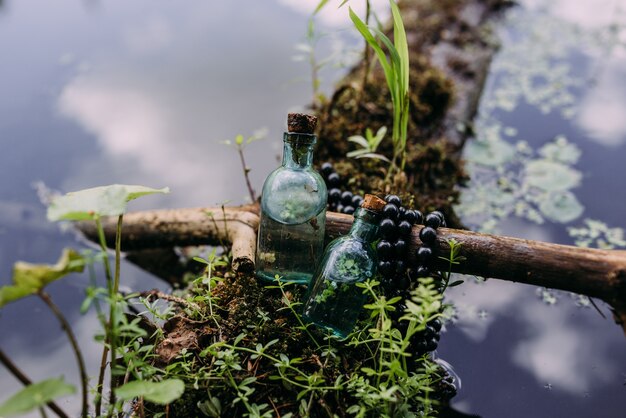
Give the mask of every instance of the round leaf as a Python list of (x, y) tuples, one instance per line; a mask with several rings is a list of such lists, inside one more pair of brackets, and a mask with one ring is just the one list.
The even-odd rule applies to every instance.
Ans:
[(469, 142), (466, 146), (465, 155), (466, 160), (474, 163), (492, 167), (500, 166), (511, 160), (515, 155), (515, 148), (507, 142), (501, 141), (481, 141), (477, 140)]
[(583, 213), (584, 208), (575, 196), (574, 194), (568, 191), (551, 193), (547, 198), (540, 203), (539, 208), (542, 213), (548, 218), (555, 222), (566, 223), (570, 222), (578, 218)]
[(72, 272), (82, 272), (84, 268), (84, 260), (82, 256), (72, 249), (64, 249), (62, 254), (58, 261), (55, 265), (41, 264), (34, 264), (23, 262), (18, 262), (14, 264), (13, 271), (13, 285), (0, 287), (0, 308), (9, 303), (35, 293), (42, 289), (48, 284)]
[(178, 379), (169, 379), (158, 382), (144, 381), (134, 381), (119, 387), (116, 391), (117, 396), (121, 399), (126, 400), (131, 400), (135, 398), (141, 397), (150, 402), (162, 405), (168, 404), (179, 398), (184, 392), (184, 383)]
[(52, 221), (65, 220), (91, 220), (101, 216), (118, 216), (124, 214), (128, 202), (144, 195), (159, 193), (169, 193), (169, 188), (157, 189), (142, 186), (132, 185), (109, 185), (72, 192), (54, 199), (48, 209), (47, 214), (48, 219)]
[(547, 191), (564, 191), (572, 188), (578, 185), (581, 179), (581, 173), (561, 163), (547, 160), (536, 160), (530, 162), (526, 165), (525, 178), (527, 184), (534, 187)]
[(65, 382), (63, 377), (49, 379), (33, 384), (27, 386), (5, 401), (0, 407), (0, 417), (8, 417), (23, 414), (43, 406), (48, 402), (60, 397), (72, 394), (76, 391), (75, 387)]

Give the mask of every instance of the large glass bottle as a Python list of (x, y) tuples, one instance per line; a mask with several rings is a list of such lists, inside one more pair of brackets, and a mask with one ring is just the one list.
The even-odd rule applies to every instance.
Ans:
[(273, 171), (264, 182), (261, 200), (261, 215), (258, 236), (256, 258), (256, 275), (264, 280), (274, 280), (276, 274), (281, 276), (281, 280), (299, 283), (308, 284), (323, 252), (327, 198), (327, 188), (322, 178), (312, 167), (313, 148), (317, 137), (313, 134), (316, 122), (316, 117), (302, 114), (288, 114), (288, 131), (284, 135), (284, 146), (282, 166)]
[(348, 235), (336, 239), (329, 244), (324, 253), (321, 264), (316, 271), (309, 287), (308, 296), (304, 305), (303, 315), (306, 320), (324, 328), (330, 329), (335, 335), (344, 338), (352, 331), (365, 301), (365, 296), (360, 288), (355, 284), (373, 277), (376, 273), (377, 258), (375, 250), (372, 244), (377, 237), (380, 212), (385, 204), (384, 200), (372, 195), (366, 195), (361, 207), (355, 212), (355, 219)]

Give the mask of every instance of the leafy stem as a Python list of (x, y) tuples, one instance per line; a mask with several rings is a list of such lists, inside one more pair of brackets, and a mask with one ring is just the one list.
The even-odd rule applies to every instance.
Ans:
[(300, 325), (300, 328), (306, 332), (310, 339), (315, 345), (317, 349), (321, 349), (321, 345), (319, 343), (308, 329), (308, 326), (302, 320), (301, 316), (294, 308), (295, 304), (292, 303), (288, 297), (284, 289), (285, 284), (277, 274), (276, 278), (277, 286), (266, 286), (266, 288), (279, 288), (281, 292), (283, 301), (287, 307), (292, 313)]
[(460, 255), (461, 248), (462, 244), (454, 239), (447, 240), (450, 250), (448, 257), (439, 256), (439, 258), (445, 261), (448, 261), (448, 270), (444, 276), (444, 285), (441, 291), (442, 295), (448, 287), (453, 287), (459, 285), (464, 281), (459, 280), (450, 284), (450, 280), (452, 272), (452, 267), (461, 263), (461, 262), (466, 260), (466, 257)]
[[(119, 284), (120, 276), (121, 248), (121, 234), (123, 219), (123, 214), (119, 214), (117, 223), (115, 241), (115, 266), (113, 287), (109, 296), (110, 300), (109, 331), (110, 359), (110, 405), (115, 405), (116, 400), (115, 391), (116, 383), (115, 370), (117, 362), (117, 330), (118, 320), (117, 316)], [(109, 412), (109, 416), (112, 416), (113, 408)]]

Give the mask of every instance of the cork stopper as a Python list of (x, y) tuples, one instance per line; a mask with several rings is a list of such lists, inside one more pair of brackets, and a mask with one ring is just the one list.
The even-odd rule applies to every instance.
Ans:
[(374, 195), (370, 194), (366, 194), (363, 201), (361, 205), (362, 208), (370, 210), (376, 212), (381, 212), (383, 208), (386, 204), (385, 200), (382, 199)]
[(288, 113), (288, 132), (295, 133), (309, 134), (313, 134), (315, 130), (318, 120), (316, 116), (299, 113)]

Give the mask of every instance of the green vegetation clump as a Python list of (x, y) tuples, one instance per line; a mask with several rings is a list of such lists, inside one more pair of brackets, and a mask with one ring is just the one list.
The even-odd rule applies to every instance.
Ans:
[[(409, 347), (411, 336), (425, 329), (426, 323), (441, 316), (441, 297), (431, 279), (424, 280), (411, 292), (411, 300), (387, 299), (379, 293), (379, 283), (372, 280), (361, 285), (368, 297), (363, 316), (355, 330), (346, 340), (340, 340), (302, 321), (299, 310), (304, 288), (279, 281), (274, 286), (262, 286), (255, 277), (235, 274), (226, 267), (215, 269), (214, 263), (208, 263), (204, 275), (193, 281), (185, 300), (201, 307), (193, 320), (175, 315), (164, 324), (164, 333), (155, 346), (155, 363), (162, 367), (168, 377), (186, 380), (188, 390), (183, 398), (170, 407), (170, 416), (234, 416), (368, 416), (435, 416), (438, 401), (433, 389), (444, 376), (442, 369), (427, 356), (413, 356)], [(401, 302), (407, 307), (401, 319), (402, 331), (392, 326), (390, 315)], [(157, 413), (161, 409), (155, 408), (150, 413)]]

